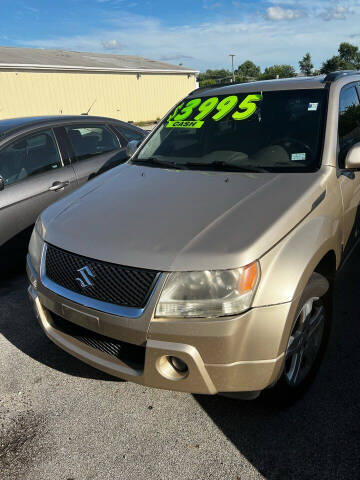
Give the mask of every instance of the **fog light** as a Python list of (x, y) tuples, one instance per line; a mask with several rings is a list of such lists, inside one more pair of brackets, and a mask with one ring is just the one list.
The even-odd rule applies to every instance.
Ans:
[(175, 370), (180, 373), (184, 373), (187, 372), (188, 368), (185, 362), (184, 362), (180, 359), (178, 357), (170, 356), (169, 359), (169, 361)]
[(158, 358), (156, 362), (156, 367), (158, 371), (161, 375), (169, 380), (175, 381), (184, 379), (188, 376), (189, 372), (188, 367), (185, 362), (177, 357), (164, 355)]

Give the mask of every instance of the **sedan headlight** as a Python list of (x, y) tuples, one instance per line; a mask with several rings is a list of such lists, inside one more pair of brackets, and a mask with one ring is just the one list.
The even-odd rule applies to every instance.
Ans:
[(29, 254), (31, 263), (37, 274), (40, 274), (40, 266), (43, 247), (44, 243), (43, 239), (44, 231), (44, 227), (40, 218), (40, 216), (36, 222), (36, 223), (32, 233), (29, 245)]
[(236, 315), (250, 308), (260, 276), (259, 264), (255, 262), (247, 266), (232, 270), (205, 271), (195, 272), (174, 272), (169, 275), (160, 297), (156, 310), (156, 317), (215, 317)]

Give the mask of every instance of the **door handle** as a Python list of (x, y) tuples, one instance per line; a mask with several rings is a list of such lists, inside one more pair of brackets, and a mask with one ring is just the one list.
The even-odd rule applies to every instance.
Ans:
[(63, 190), (65, 187), (69, 186), (70, 182), (68, 181), (59, 182), (61, 181), (55, 181), (49, 188), (50, 191), (56, 191)]

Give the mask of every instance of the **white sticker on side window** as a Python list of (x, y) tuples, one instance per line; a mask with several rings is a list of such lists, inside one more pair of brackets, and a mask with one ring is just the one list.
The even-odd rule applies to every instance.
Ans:
[(318, 107), (319, 104), (317, 103), (309, 103), (308, 107), (308, 111), (317, 111)]
[(291, 154), (291, 160), (294, 161), (302, 161), (306, 160), (306, 153), (293, 153), (295, 154)]

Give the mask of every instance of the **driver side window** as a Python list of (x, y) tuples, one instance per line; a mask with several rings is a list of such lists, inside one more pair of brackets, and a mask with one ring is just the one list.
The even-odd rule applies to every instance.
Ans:
[(349, 150), (352, 146), (360, 141), (360, 105), (357, 90), (355, 86), (350, 86), (343, 89), (340, 96), (339, 115), (339, 124), (338, 128), (339, 134), (339, 163), (340, 169), (344, 167), (345, 158)]
[(0, 174), (3, 179), (5, 187), (18, 182), (28, 177), (62, 167), (60, 156), (51, 130), (47, 130), (36, 134), (30, 135), (12, 143), (0, 151)]

